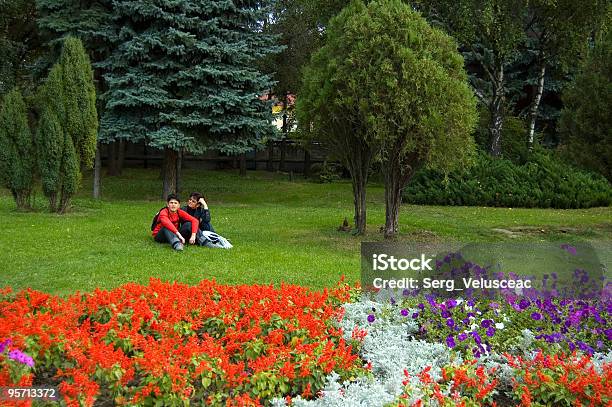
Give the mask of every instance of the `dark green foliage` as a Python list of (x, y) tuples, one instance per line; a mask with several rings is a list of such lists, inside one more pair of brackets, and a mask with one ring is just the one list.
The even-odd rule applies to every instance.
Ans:
[(26, 106), (21, 93), (18, 89), (13, 89), (4, 98), (0, 112), (0, 180), (3, 186), (10, 190), (16, 202), (18, 208), (30, 208), (30, 195), (32, 187), (34, 164), (34, 149), (31, 132), (28, 123)]
[(70, 36), (65, 41), (59, 63), (62, 68), (63, 97), (65, 112), (64, 131), (71, 139), (75, 147), (79, 165), (92, 168), (94, 159), (97, 139), (98, 121), (96, 106), (96, 94), (93, 79), (93, 73), (89, 59), (80, 40)]
[(65, 139), (62, 127), (55, 113), (49, 108), (42, 111), (36, 134), (37, 158), (38, 165), (41, 178), (43, 192), (49, 199), (50, 205), (50, 211), (57, 211), (57, 197), (61, 190), (61, 185), (62, 177), (60, 170)]
[(62, 179), (61, 198), (58, 209), (58, 213), (64, 213), (68, 208), (71, 198), (76, 192), (80, 185), (81, 175), (79, 163), (79, 158), (71, 138), (70, 137), (67, 132), (64, 132), (64, 143), (60, 171), (62, 175)]
[(612, 182), (612, 35), (611, 28), (603, 35), (589, 55), (585, 62), (581, 73), (577, 75), (572, 85), (564, 92), (563, 99), (565, 106), (562, 112), (559, 124), (559, 128), (562, 138), (564, 153), (570, 160), (583, 167), (599, 172)]
[(97, 128), (98, 124), (95, 103), (95, 92), (92, 73), (88, 58), (80, 41), (74, 38), (67, 38), (59, 62), (54, 65), (49, 74), (46, 81), (39, 89), (38, 100), (41, 117), (37, 134), (38, 162), (44, 193), (49, 199), (51, 211), (65, 212), (72, 197), (78, 189), (81, 177), (81, 166), (91, 166), (95, 153)]
[(40, 42), (36, 25), (35, 0), (10, 0), (0, 2), (0, 97), (17, 85), (23, 89), (28, 89), (32, 83), (34, 70), (33, 66), (37, 58), (42, 53), (43, 48)]
[(271, 114), (270, 109), (259, 98), (271, 85), (270, 78), (259, 73), (253, 66), (257, 59), (278, 49), (272, 44), (272, 37), (256, 31), (257, 23), (267, 10), (254, 3), (243, 1), (159, 1), (153, 6), (149, 1), (134, 0), (114, 3), (114, 23), (121, 27), (120, 43), (100, 66), (104, 70), (108, 89), (104, 96), (106, 107), (102, 120), (101, 141), (108, 141), (124, 138), (134, 141), (145, 140), (149, 145), (160, 149), (169, 148), (178, 151), (182, 149), (195, 152), (210, 148), (233, 154), (244, 152), (258, 146), (262, 137), (274, 131), (269, 121)]
[(439, 205), (491, 206), (514, 207), (568, 208), (584, 208), (610, 205), (612, 201), (612, 187), (604, 178), (596, 174), (581, 171), (569, 166), (550, 154), (542, 151), (534, 151), (525, 164), (517, 165), (506, 159), (495, 159), (483, 153), (479, 154), (475, 165), (469, 169), (451, 173), (446, 180), (443, 173), (430, 170), (422, 170), (417, 173), (409, 186), (404, 192), (403, 201), (415, 204)]

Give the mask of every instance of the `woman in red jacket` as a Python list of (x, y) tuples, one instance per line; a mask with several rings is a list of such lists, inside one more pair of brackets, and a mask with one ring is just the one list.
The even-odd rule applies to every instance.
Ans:
[(185, 239), (178, 230), (182, 222), (183, 227), (190, 226), (191, 231), (191, 235), (189, 239), (190, 244), (196, 244), (199, 221), (180, 208), (180, 202), (178, 198), (174, 193), (167, 196), (167, 207), (161, 210), (158, 215), (157, 224), (152, 232), (154, 239), (160, 243), (170, 243), (174, 250), (184, 250)]

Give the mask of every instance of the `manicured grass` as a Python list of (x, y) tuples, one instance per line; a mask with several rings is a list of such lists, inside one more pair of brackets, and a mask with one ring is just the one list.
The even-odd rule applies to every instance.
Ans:
[[(39, 211), (32, 213), (17, 212), (7, 190), (0, 191), (0, 265), (0, 285), (19, 289), (28, 287), (58, 294), (112, 287), (130, 281), (146, 283), (150, 277), (191, 283), (213, 278), (222, 283), (292, 283), (319, 289), (334, 285), (343, 273), (351, 282), (359, 279), (360, 241), (381, 241), (383, 236), (377, 231), (384, 222), (383, 188), (380, 184), (368, 187), (368, 234), (357, 237), (336, 230), (344, 218), (352, 218), (352, 199), (350, 183), (346, 181), (322, 185), (297, 178), (293, 183), (286, 174), (251, 172), (243, 179), (234, 172), (184, 170), (183, 191), (200, 190), (208, 197), (213, 223), (218, 232), (231, 240), (236, 247), (230, 251), (191, 247), (180, 253), (173, 252), (168, 245), (157, 244), (152, 240), (149, 229), (152, 216), (164, 203), (160, 196), (161, 183), (156, 170), (127, 170), (123, 176), (103, 178), (103, 200), (91, 200), (91, 177), (84, 178), (83, 189), (74, 200), (72, 212), (62, 216), (46, 213), (44, 196), (38, 191), (35, 204)], [(423, 206), (405, 205), (401, 213), (401, 241), (438, 242), (451, 240), (465, 242), (511, 240), (577, 241), (612, 240), (612, 208), (597, 208), (586, 210), (557, 210)]]

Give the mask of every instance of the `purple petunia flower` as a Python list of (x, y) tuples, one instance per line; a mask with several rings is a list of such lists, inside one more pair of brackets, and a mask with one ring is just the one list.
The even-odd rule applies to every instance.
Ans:
[(452, 335), (449, 335), (446, 339), (446, 343), (449, 348), (454, 348), (456, 346), (455, 341)]
[(486, 332), (486, 335), (489, 337), (495, 336), (494, 335), (496, 331), (494, 327), (489, 327)]
[(419, 303), (417, 306), (417, 308), (422, 309), (420, 310), (424, 310), (425, 306), (423, 303)]
[(534, 312), (531, 314), (531, 318), (536, 321), (537, 321), (541, 320), (542, 316), (539, 312)]
[(451, 328), (455, 326), (455, 321), (451, 318), (450, 318), (446, 321), (446, 325)]
[(528, 299), (524, 298), (520, 300), (519, 305), (520, 310), (524, 310), (530, 306), (531, 304), (531, 303)]
[(412, 318), (415, 319), (419, 317), (419, 316), (418, 312), (414, 312), (412, 315)]
[(445, 310), (442, 310), (441, 315), (444, 318), (450, 318), (452, 315), (449, 311)]
[(471, 299), (467, 301), (467, 305), (471, 307), (473, 307), (475, 305), (475, 301), (472, 299)]
[(375, 320), (375, 316), (373, 314), (369, 314), (367, 318), (367, 320), (369, 323), (373, 323)]
[(478, 343), (476, 344), (480, 345), (482, 341), (480, 335), (475, 331), (473, 331), (469, 333), (473, 336), (475, 343)]
[(34, 366), (34, 360), (28, 355), (16, 349), (14, 349), (9, 352), (8, 358), (13, 360), (19, 363), (32, 367)]
[(591, 355), (594, 353), (594, 349), (585, 343), (580, 341), (577, 341), (578, 348), (583, 352), (587, 354)]
[(481, 327), (485, 328), (489, 328), (491, 325), (492, 324), (492, 320), (488, 319), (486, 319), (481, 322)]
[(445, 304), (449, 310), (450, 309), (453, 308), (457, 306), (457, 301), (454, 299), (450, 299), (446, 301)]
[(467, 334), (465, 333), (461, 333), (456, 337), (460, 340), (458, 341), (463, 341), (467, 339)]
[(408, 316), (408, 312), (409, 313), (407, 309), (402, 309), (400, 313), (401, 315), (405, 317)]
[(8, 339), (7, 339), (2, 342), (0, 342), (0, 353), (3, 353), (6, 348), (12, 344), (12, 340), (10, 338)]

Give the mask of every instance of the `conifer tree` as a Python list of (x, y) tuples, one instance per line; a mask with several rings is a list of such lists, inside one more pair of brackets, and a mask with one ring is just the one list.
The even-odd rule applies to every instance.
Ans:
[(91, 67), (80, 40), (73, 38), (67, 38), (60, 59), (52, 68), (46, 81), (39, 91), (39, 101), (42, 114), (37, 133), (38, 161), (44, 192), (49, 199), (50, 210), (62, 213), (67, 210), (71, 198), (77, 190), (81, 179), (81, 167), (91, 167), (95, 153), (98, 122), (95, 104), (95, 92)]
[(53, 212), (57, 211), (58, 200), (58, 196), (61, 192), (62, 175), (60, 171), (64, 142), (65, 144), (64, 132), (57, 116), (50, 107), (43, 110), (39, 123), (36, 134), (37, 158), (42, 185), (43, 193), (49, 198), (49, 210)]
[(68, 37), (65, 41), (59, 63), (62, 68), (63, 94), (65, 113), (64, 130), (70, 137), (75, 148), (79, 164), (88, 168), (92, 168), (95, 155), (98, 125), (98, 120), (96, 106), (96, 94), (93, 79), (93, 73), (89, 59), (81, 41), (73, 37)]
[(102, 118), (100, 139), (106, 142), (123, 138), (134, 142), (143, 140), (150, 146), (164, 150), (165, 171), (164, 194), (176, 190), (177, 157), (180, 152), (187, 151), (195, 153), (210, 149), (216, 149), (232, 155), (242, 153), (260, 145), (262, 139), (273, 132), (270, 109), (258, 98), (271, 86), (271, 79), (256, 69), (255, 61), (265, 55), (277, 50), (272, 37), (257, 30), (257, 25), (266, 11), (259, 3), (246, 1), (200, 0), (158, 1), (154, 7), (146, 0), (134, 0), (114, 3), (114, 24), (121, 27), (118, 46), (114, 49), (111, 56), (99, 66), (108, 73), (104, 76), (109, 90), (104, 94), (105, 108)]
[(30, 196), (32, 188), (34, 160), (32, 136), (28, 123), (26, 106), (21, 93), (18, 89), (13, 89), (4, 98), (0, 112), (0, 178), (2, 185), (10, 190), (15, 200), (17, 207), (21, 209), (26, 209), (30, 207)]

